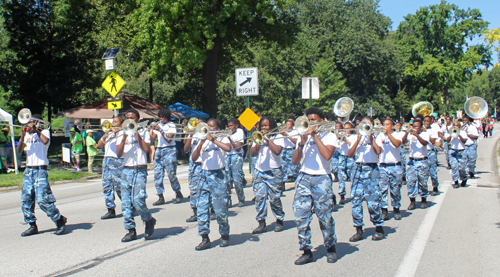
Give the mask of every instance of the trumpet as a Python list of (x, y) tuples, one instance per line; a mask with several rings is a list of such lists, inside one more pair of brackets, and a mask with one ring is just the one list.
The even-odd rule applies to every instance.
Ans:
[(458, 138), (460, 131), (461, 130), (457, 127), (453, 126), (454, 127), (449, 128), (449, 130), (448, 130), (452, 138)]
[(296, 119), (295, 124), (295, 128), (298, 134), (300, 135), (304, 135), (308, 134), (311, 127), (312, 126), (318, 126), (316, 130), (318, 132), (330, 132), (334, 130), (335, 128), (335, 122), (322, 122), (310, 123), (308, 119), (304, 116), (301, 116)]

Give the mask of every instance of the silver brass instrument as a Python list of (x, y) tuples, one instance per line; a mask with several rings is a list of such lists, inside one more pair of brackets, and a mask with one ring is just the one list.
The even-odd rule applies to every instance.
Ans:
[(367, 136), (373, 133), (373, 126), (370, 121), (366, 120), (363, 120), (359, 123), (358, 128), (358, 134), (359, 134), (363, 136)]
[(134, 135), (139, 129), (147, 127), (149, 121), (145, 121), (137, 123), (133, 120), (132, 119), (128, 119), (124, 121), (122, 125), (122, 128), (125, 134), (129, 136)]
[(304, 135), (308, 134), (311, 126), (318, 126), (316, 130), (318, 132), (330, 132), (334, 130), (335, 128), (335, 122), (320, 122), (310, 123), (308, 119), (304, 116), (301, 116), (296, 119), (295, 124), (295, 128), (298, 134), (300, 135)]
[(35, 120), (36, 122), (36, 127), (39, 129), (50, 129), (50, 123), (41, 119), (35, 118), (33, 118), (30, 109), (26, 108), (24, 108), (20, 110), (18, 114), (18, 121), (22, 124), (26, 124), (30, 122), (31, 120)]
[(475, 96), (470, 98), (465, 102), (464, 106), (464, 110), (466, 114), (470, 117), (474, 119), (477, 119), (485, 117), (488, 113), (488, 104), (483, 98)]
[(460, 130), (458, 127), (454, 126), (450, 128), (448, 129), (450, 130), (448, 130), (452, 138), (457, 138), (459, 136)]
[(353, 100), (348, 97), (343, 97), (341, 98), (340, 98), (335, 102), (333, 112), (339, 117), (348, 117), (352, 111), (354, 106), (354, 104)]
[(412, 110), (412, 114), (415, 118), (417, 115), (417, 114), (421, 114), (425, 116), (427, 116), (433, 113), (433, 106), (430, 102), (424, 101), (420, 102), (419, 102), (413, 106)]
[(373, 125), (374, 128), (381, 128), (382, 126), (382, 124), (380, 120), (379, 119), (375, 119)]
[(197, 138), (202, 140), (207, 138), (210, 133), (214, 138), (228, 137), (232, 135), (231, 131), (225, 131), (218, 130), (214, 131), (210, 131), (209, 128), (208, 124), (207, 124), (203, 122), (202, 123), (198, 123), (195, 130), (195, 134)]

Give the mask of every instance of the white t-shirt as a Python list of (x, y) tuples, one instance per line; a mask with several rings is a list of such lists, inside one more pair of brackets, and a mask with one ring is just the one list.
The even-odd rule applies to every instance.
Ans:
[(169, 142), (167, 142), (161, 133), (162, 130), (165, 133), (165, 135), (170, 134), (178, 132), (177, 131), (175, 124), (170, 121), (165, 124), (164, 124), (160, 122), (158, 125), (161, 129), (161, 130), (153, 130), (155, 134), (156, 134), (158, 138), (158, 142), (157, 147), (175, 146), (176, 144), (174, 140), (172, 140)]
[[(198, 145), (198, 144), (202, 141), (198, 139), (196, 134), (192, 136), (190, 150), (191, 155), (192, 155), (194, 151)], [(201, 162), (201, 154), (196, 161), (193, 162)]]
[[(258, 154), (256, 158), (255, 168), (262, 172), (269, 171), (273, 169), (281, 167), (281, 161), (280, 156), (273, 153), (270, 149), (268, 141), (264, 140), (264, 141), (260, 146)], [(269, 137), (272, 138), (277, 138), (271, 141), (278, 146), (283, 147), (284, 143), (283, 142), (283, 137), (280, 133), (275, 137)]]
[[(238, 128), (237, 128), (235, 133), (234, 133), (230, 136), (231, 140), (235, 143), (240, 142), (244, 143), (244, 132), (242, 129)], [(234, 147), (231, 144), (231, 151), (227, 152), (228, 155), (239, 154), (243, 152), (242, 147), (239, 148), (239, 151), (235, 151)]]
[(103, 140), (104, 143), (105, 157), (118, 158), (117, 153), (116, 155), (117, 147), (117, 140), (118, 140), (117, 136), (121, 137), (123, 134), (123, 130), (122, 132), (121, 130), (116, 133), (113, 132), (109, 134), (109, 136), (105, 139), (107, 140)]
[[(282, 146), (286, 149), (292, 149), (296, 146), (295, 145), (290, 139), (291, 138), (286, 137), (282, 140), (284, 141), (284, 146)], [(287, 132), (288, 136), (294, 136), (294, 138), (296, 138), (297, 132), (294, 130), (290, 130), (292, 131)]]
[[(459, 150), (463, 150), (464, 148), (464, 143), (461, 141), (459, 137), (451, 137), (451, 139), (449, 143), (449, 148), (452, 149)], [(464, 139), (465, 137), (466, 139), (467, 135), (466, 131), (461, 130), (459, 133)], [(448, 138), (452, 135), (448, 134), (444, 136), (446, 137), (444, 138)]]
[[(214, 143), (208, 140), (203, 143), (201, 150), (200, 157), (201, 155), (202, 169), (205, 170), (217, 170), (225, 167), (225, 163), (224, 159), (226, 152)], [(222, 138), (215, 139), (224, 143), (230, 144), (229, 140), (226, 136)]]
[(352, 134), (347, 136), (346, 135), (346, 140), (349, 141), (350, 144), (341, 140), (339, 140), (339, 151), (340, 155), (347, 156), (348, 156), (348, 152), (349, 150), (353, 145), (357, 139), (357, 135)]
[[(319, 150), (314, 138), (313, 139), (309, 134), (302, 150), (303, 154), (303, 160), (300, 172), (312, 175), (320, 175), (331, 174), (330, 161), (325, 159), (319, 152)], [(337, 148), (339, 147), (337, 136), (333, 133), (329, 132), (322, 132), (318, 134), (318, 136), (324, 145), (329, 145), (333, 146)], [(301, 143), (301, 137), (298, 137), (296, 147)]]
[[(424, 147), (417, 138), (417, 137), (410, 134), (408, 134), (407, 139), (409, 143), (409, 157), (414, 158), (418, 158), (416, 159), (427, 157), (427, 147)], [(426, 132), (421, 132), (419, 135), (423, 140), (429, 142), (428, 144), (430, 144), (430, 138), (428, 133)]]
[[(435, 139), (437, 140), (439, 138), (438, 133), (436, 129), (430, 128), (431, 129), (427, 129), (426, 132), (429, 136), (429, 138)], [(433, 150), (434, 148), (434, 146), (431, 142), (430, 144), (430, 139), (429, 142), (427, 145), (427, 150)]]
[(445, 125), (441, 126), (441, 131), (443, 134), (444, 135), (448, 134), (449, 132), (449, 128), (453, 127), (453, 125)]
[[(473, 125), (469, 125), (465, 130), (468, 135), (472, 135), (477, 136), (479, 135), (477, 127)], [(469, 146), (474, 144), (476, 140), (474, 140), (470, 138), (467, 135), (467, 141), (465, 143), (466, 146)]]
[[(123, 155), (124, 163), (125, 166), (130, 166), (147, 165), (147, 154), (142, 150), (134, 134), (134, 135), (127, 136), (125, 143)], [(149, 144), (151, 143), (151, 137), (149, 131), (143, 129), (137, 131), (142, 139)], [(123, 136), (117, 137), (117, 144), (121, 144), (123, 140)]]
[(24, 142), (26, 145), (26, 156), (27, 154), (26, 162), (26, 166), (39, 166), (48, 165), (49, 163), (47, 156), (47, 152), (50, 144), (50, 134), (49, 130), (42, 130), (41, 133), (49, 139), (49, 143), (45, 144), (41, 141), (39, 136), (37, 133), (31, 134), (27, 132), (24, 138)]
[[(355, 151), (356, 163), (376, 163), (378, 162), (378, 158), (377, 154), (376, 154), (368, 136), (362, 136)], [(356, 139), (357, 141), (357, 136)], [(375, 143), (375, 138), (374, 141)]]
[[(381, 153), (379, 156), (379, 162), (382, 163), (397, 163), (401, 161), (400, 149), (400, 145), (399, 147), (395, 147), (394, 145), (386, 134), (380, 133), (375, 140), (378, 146), (382, 147)], [(392, 135), (396, 140), (401, 141), (402, 141), (402, 137), (400, 133), (398, 132), (393, 132)]]

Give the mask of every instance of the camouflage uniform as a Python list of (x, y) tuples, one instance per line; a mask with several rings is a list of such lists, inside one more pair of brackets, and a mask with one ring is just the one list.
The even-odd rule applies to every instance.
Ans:
[(200, 236), (210, 233), (210, 213), (209, 208), (212, 203), (216, 215), (219, 226), (219, 231), (220, 235), (229, 235), (230, 227), (228, 221), (228, 215), (227, 217), (229, 202), (229, 197), (227, 189), (226, 175), (223, 168), (216, 170), (202, 170), (200, 181), (197, 194), (197, 208), (198, 232)]
[(459, 181), (459, 179), (463, 181), (465, 181), (468, 179), (468, 175), (466, 169), (467, 165), (466, 164), (466, 160), (467, 158), (464, 152), (466, 151), (462, 150), (458, 150), (450, 149), (449, 152), (452, 175), (453, 182)]
[(428, 188), (427, 184), (429, 175), (429, 163), (428, 159), (421, 160), (415, 161), (417, 160), (410, 159), (407, 163), (406, 171), (407, 177), (406, 176), (408, 194), (409, 198), (415, 198), (420, 195), (422, 198), (426, 198), (428, 195)]
[(177, 169), (177, 151), (175, 146), (166, 146), (168, 147), (157, 148), (155, 153), (154, 164), (154, 179), (157, 195), (164, 194), (164, 188), (163, 181), (165, 174), (166, 170), (170, 181), (171, 186), (174, 192), (179, 192), (181, 188), (178, 180), (176, 175)]
[(332, 157), (331, 157), (330, 161), (332, 168), (332, 174), (336, 174), (338, 172), (338, 168), (339, 160), (340, 153), (338, 149), (336, 149), (333, 153)]
[(196, 163), (192, 161), (191, 157), (190, 155), (188, 174), (188, 178), (190, 194), (190, 204), (192, 209), (196, 209), (196, 204), (197, 194), (198, 188), (200, 184), (201, 176), (202, 172), (201, 163)]
[(228, 186), (230, 186), (233, 182), (235, 189), (239, 202), (245, 202), (245, 197), (243, 187), (244, 183), (243, 160), (243, 154), (230, 154), (232, 155), (225, 154), (225, 169), (227, 176)]
[(338, 165), (338, 169), (339, 195), (341, 196), (345, 196), (346, 194), (346, 188), (345, 184), (348, 179), (348, 176), (350, 176), (351, 169), (354, 163), (354, 158), (351, 158), (347, 156), (339, 155)]
[(434, 147), (430, 150), (428, 150), (429, 173), (432, 183), (432, 186), (435, 188), (439, 187), (438, 175), (437, 164), (437, 151)]
[(475, 170), (477, 157), (477, 144), (475, 143), (471, 145), (465, 145), (466, 166), (466, 170), (467, 174), (471, 174), (469, 173), (475, 174)]
[(262, 172), (256, 169), (256, 177), (253, 183), (253, 188), (255, 196), (256, 197), (255, 202), (257, 213), (256, 217), (257, 221), (264, 220), (267, 218), (267, 200), (269, 200), (273, 214), (279, 220), (284, 220), (285, 213), (284, 213), (281, 200), (280, 198), (281, 194), (281, 188), (283, 181), (283, 173), (281, 168), (276, 168), (269, 171)]
[(147, 195), (146, 191), (147, 173), (147, 168), (132, 169), (130, 168), (124, 168), (121, 182), (122, 208), (122, 213), (124, 217), (124, 225), (127, 230), (135, 228), (134, 214), (138, 213), (143, 221), (147, 221), (152, 218), (151, 214), (147, 207), (146, 203)]
[(381, 194), (379, 184), (379, 170), (376, 163), (365, 164), (355, 163), (351, 171), (352, 189), (351, 187), (352, 209), (352, 213), (354, 225), (355, 227), (364, 226), (363, 219), (363, 200), (367, 200), (367, 205), (372, 223), (376, 226), (383, 226), (384, 222), (382, 218), (380, 207), (381, 205)]
[(102, 170), (102, 178), (103, 194), (105, 199), (106, 207), (109, 209), (115, 209), (116, 206), (114, 202), (115, 198), (115, 191), (117, 196), (121, 199), (121, 183), (122, 171), (124, 167), (124, 160), (121, 158), (104, 157), (103, 161)]
[(388, 198), (389, 186), (390, 188), (391, 202), (392, 208), (400, 208), (401, 204), (401, 196), (402, 176), (403, 166), (399, 165), (383, 165), (379, 165), (380, 183), (379, 182), (382, 197), (381, 208), (388, 208)]
[(59, 211), (54, 204), (56, 200), (51, 190), (48, 180), (48, 170), (37, 167), (27, 167), (24, 172), (22, 192), (21, 196), (22, 206), (22, 210), (24, 217), (25, 223), (32, 223), (36, 222), (35, 211), (35, 201), (37, 202), (41, 210), (45, 212), (50, 219), (54, 222), (56, 222), (60, 219), (61, 215)]
[(300, 166), (301, 165), (293, 165), (292, 160), (293, 155), (295, 151), (295, 148), (283, 148), (281, 153), (281, 157), (283, 176), (283, 180), (284, 182), (290, 177), (294, 179), (294, 181), (297, 177), (299, 172)]

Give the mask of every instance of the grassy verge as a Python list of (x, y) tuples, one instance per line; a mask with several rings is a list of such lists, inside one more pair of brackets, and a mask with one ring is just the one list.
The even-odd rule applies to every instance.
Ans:
[[(51, 183), (58, 181), (65, 181), (70, 180), (79, 181), (93, 174), (86, 172), (77, 172), (64, 170), (54, 169), (49, 169), (49, 183), (53, 184)], [(20, 173), (16, 175), (17, 174), (0, 175), (0, 187), (17, 186), (22, 187), (23, 175), (21, 171)]]

